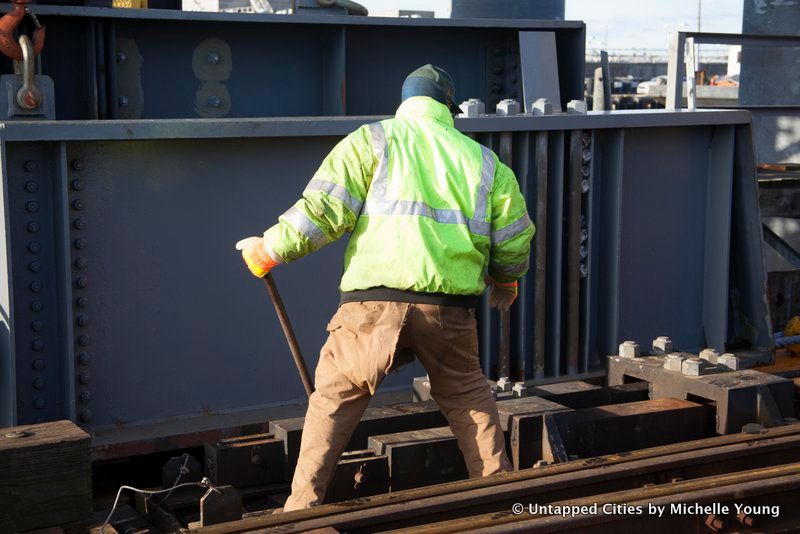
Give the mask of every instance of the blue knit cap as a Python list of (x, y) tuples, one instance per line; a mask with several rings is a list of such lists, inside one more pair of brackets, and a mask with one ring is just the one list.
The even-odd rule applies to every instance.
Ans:
[(401, 100), (405, 100), (411, 97), (418, 96), (426, 96), (434, 99), (447, 106), (454, 113), (461, 113), (460, 108), (454, 104), (454, 83), (452, 77), (444, 70), (430, 64), (427, 64), (417, 69), (408, 75), (403, 84), (401, 94)]

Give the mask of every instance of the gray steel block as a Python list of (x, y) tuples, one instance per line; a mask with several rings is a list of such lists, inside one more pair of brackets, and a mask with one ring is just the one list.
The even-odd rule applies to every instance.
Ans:
[(742, 362), (741, 358), (738, 357), (731, 353), (725, 353), (718, 357), (717, 362), (718, 367), (728, 370), (739, 370), (743, 368)]
[(502, 116), (508, 116), (515, 115), (519, 114), (521, 110), (519, 102), (513, 99), (504, 99), (499, 102), (496, 107), (496, 114)]
[(534, 115), (551, 115), (553, 112), (553, 106), (551, 102), (548, 98), (539, 98), (533, 102), (531, 109)]
[(666, 336), (660, 336), (653, 340), (652, 347), (652, 354), (669, 354), (673, 352), (673, 344), (670, 338)]
[(475, 98), (471, 98), (468, 100), (463, 102), (459, 106), (462, 112), (459, 116), (469, 118), (476, 118), (480, 116), (485, 114), (485, 104), (479, 99)]
[(679, 353), (673, 353), (665, 355), (664, 362), (663, 368), (671, 371), (682, 372), (682, 365), (685, 359), (686, 358)]
[(567, 105), (567, 114), (587, 114), (587, 103), (583, 100), (571, 100)]
[(711, 364), (716, 364), (719, 356), (719, 352), (712, 348), (707, 348), (700, 351), (699, 356), (700, 359), (707, 361)]
[(684, 375), (691, 376), (699, 376), (703, 374), (705, 370), (707, 365), (708, 365), (706, 361), (696, 357), (690, 357), (692, 358), (687, 358), (682, 361), (682, 366), (681, 370)]
[(625, 341), (619, 345), (619, 356), (627, 358), (634, 358), (640, 356), (640, 349), (638, 344), (634, 341)]

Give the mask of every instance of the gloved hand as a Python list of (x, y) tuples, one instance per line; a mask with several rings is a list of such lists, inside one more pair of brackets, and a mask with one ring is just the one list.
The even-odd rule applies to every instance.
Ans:
[(242, 256), (247, 266), (253, 275), (257, 277), (262, 278), (278, 263), (269, 256), (264, 246), (264, 242), (262, 237), (249, 237), (236, 242), (236, 249), (242, 251)]
[(490, 307), (503, 311), (507, 311), (516, 299), (518, 292), (518, 282), (506, 283), (497, 282), (488, 276), (486, 281), (489, 286), (489, 301)]

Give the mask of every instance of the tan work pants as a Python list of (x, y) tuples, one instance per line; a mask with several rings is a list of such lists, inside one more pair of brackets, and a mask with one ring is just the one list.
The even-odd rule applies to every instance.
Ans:
[(298, 462), (292, 484), (292, 492), (284, 507), (285, 512), (322, 503), (335, 467), (371, 397), (387, 373), (417, 357), (428, 372), (432, 394), (457, 439), (471, 478), (512, 470), (507, 458), (496, 404), (479, 364), (476, 322), (473, 310), (461, 307), (377, 301), (346, 303), (340, 306), (328, 325), (329, 337), (321, 352), (315, 375), (315, 391), (310, 398), (304, 426)]

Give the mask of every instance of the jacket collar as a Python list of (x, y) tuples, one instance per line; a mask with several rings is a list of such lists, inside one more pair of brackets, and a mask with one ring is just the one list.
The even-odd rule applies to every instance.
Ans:
[(423, 96), (415, 96), (407, 99), (401, 103), (396, 113), (396, 117), (404, 117), (422, 119), (431, 119), (445, 124), (451, 127), (455, 126), (452, 115), (447, 106), (429, 97)]

